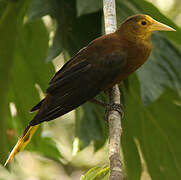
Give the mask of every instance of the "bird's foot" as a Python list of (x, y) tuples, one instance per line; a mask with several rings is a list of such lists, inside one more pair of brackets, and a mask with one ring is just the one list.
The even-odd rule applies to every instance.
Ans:
[(100, 101), (96, 99), (91, 99), (90, 102), (94, 103), (103, 107), (106, 108), (105, 115), (105, 121), (108, 122), (108, 116), (110, 111), (115, 111), (119, 112), (122, 118), (124, 117), (123, 105), (121, 104), (114, 103), (110, 104)]
[(113, 103), (111, 104), (107, 104), (106, 108), (105, 117), (106, 122), (108, 122), (108, 116), (110, 111), (116, 111), (120, 113), (122, 119), (124, 116), (123, 105), (121, 104)]

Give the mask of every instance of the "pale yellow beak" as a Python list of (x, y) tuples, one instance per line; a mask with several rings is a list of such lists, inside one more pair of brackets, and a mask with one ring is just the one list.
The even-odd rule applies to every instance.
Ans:
[(152, 25), (150, 27), (150, 31), (176, 31), (176, 30), (168, 26), (153, 19), (152, 20)]

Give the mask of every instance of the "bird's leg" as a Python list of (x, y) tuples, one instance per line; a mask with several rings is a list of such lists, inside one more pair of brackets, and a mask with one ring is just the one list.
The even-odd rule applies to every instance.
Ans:
[(106, 108), (105, 117), (106, 122), (107, 122), (108, 116), (108, 112), (114, 110), (120, 113), (123, 119), (124, 115), (123, 106), (122, 104), (118, 104), (114, 103), (113, 104), (109, 104), (105, 102), (98, 100), (94, 98), (95, 99), (91, 99), (90, 102), (94, 103), (103, 107)]
[[(124, 113), (123, 108), (124, 110), (123, 104), (113, 103), (112, 104), (108, 104), (105, 115), (108, 120), (108, 118), (109, 112), (113, 110), (119, 112), (121, 116), (122, 119), (124, 117)], [(109, 96), (111, 93), (111, 89), (109, 89), (106, 91), (104, 92), (107, 93)], [(121, 84), (122, 86), (122, 81)]]
[(109, 112), (114, 110), (115, 111), (119, 112), (122, 118), (124, 117), (123, 105), (122, 104), (112, 103), (113, 104), (108, 104), (106, 108), (105, 116), (106, 122), (108, 119)]

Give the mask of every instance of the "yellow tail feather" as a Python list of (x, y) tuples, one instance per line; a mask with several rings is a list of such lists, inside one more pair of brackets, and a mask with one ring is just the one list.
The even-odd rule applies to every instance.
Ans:
[(33, 135), (37, 129), (39, 125), (40, 124), (33, 126), (28, 126), (25, 130), (21, 137), (20, 137), (18, 141), (11, 152), (7, 160), (4, 165), (5, 166), (9, 163), (16, 154), (24, 149), (25, 147), (30, 141)]

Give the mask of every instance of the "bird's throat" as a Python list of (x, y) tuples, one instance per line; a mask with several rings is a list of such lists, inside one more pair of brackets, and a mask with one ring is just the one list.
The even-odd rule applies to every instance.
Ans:
[(141, 33), (136, 33), (130, 30), (128, 30), (123, 27), (121, 29), (121, 27), (115, 32), (117, 33), (122, 37), (125, 39), (134, 43), (142, 43), (140, 42), (145, 41), (150, 42), (151, 34), (151, 32)]

